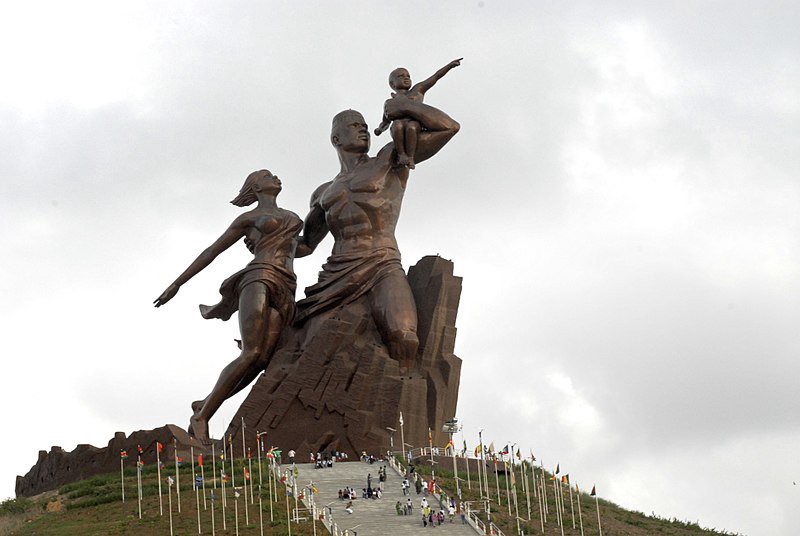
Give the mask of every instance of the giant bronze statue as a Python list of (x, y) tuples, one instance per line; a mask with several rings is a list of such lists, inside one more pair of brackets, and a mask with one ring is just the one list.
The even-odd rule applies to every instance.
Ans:
[[(383, 119), (375, 134), (391, 129), (392, 140), (370, 157), (370, 132), (362, 114), (351, 109), (333, 117), (330, 139), (338, 155), (340, 173), (314, 190), (305, 222), (275, 204), (281, 181), (267, 170), (251, 173), (233, 204), (243, 207), (257, 201), (258, 207), (239, 216), (220, 238), (200, 255), (154, 302), (157, 308), (173, 298), (181, 286), (212, 262), (219, 254), (243, 237), (255, 259), (222, 284), (220, 304), (200, 307), (203, 317), (227, 319), (238, 309), (242, 340), (240, 355), (224, 368), (208, 397), (193, 403), (189, 430), (199, 440), (208, 440), (208, 422), (223, 402), (262, 374), (227, 430), (239, 442), (240, 422), (252, 430), (268, 431), (272, 439), (296, 450), (327, 448), (356, 452), (382, 446), (401, 411), (406, 415), (408, 438), (418, 442), (445, 419), (454, 417), (461, 361), (452, 354), (455, 337), (455, 319), (460, 293), (460, 279), (452, 275), (452, 263), (436, 257), (426, 257), (405, 275), (395, 234), (410, 171), (442, 149), (461, 128), (458, 123), (441, 110), (422, 102), (427, 90), (460, 63), (461, 59), (452, 61), (429, 78), (412, 86), (407, 69), (394, 69), (388, 80), (394, 92), (384, 104)], [(306, 297), (295, 304), (293, 259), (311, 254), (329, 232), (334, 238), (333, 248), (315, 284), (305, 289)]]
[(294, 257), (308, 254), (311, 250), (301, 245), (298, 252), (298, 239), (303, 222), (295, 213), (277, 207), (276, 198), (282, 186), (278, 177), (265, 170), (252, 172), (247, 178), (237, 197), (230, 202), (237, 206), (248, 206), (257, 201), (257, 207), (238, 216), (220, 237), (197, 257), (190, 265), (154, 302), (156, 308), (164, 305), (176, 295), (181, 286), (210, 264), (218, 255), (244, 237), (255, 257), (247, 266), (224, 281), (220, 289), (222, 300), (214, 306), (199, 306), (204, 318), (229, 319), (238, 309), (241, 334), (241, 354), (223, 369), (216, 384), (206, 398), (192, 403), (193, 415), (190, 420), (189, 432), (201, 440), (208, 440), (208, 422), (224, 401), (248, 385), (265, 368), (278, 340), (281, 330), (293, 320), (295, 309), (294, 296), (296, 285), (293, 263)]

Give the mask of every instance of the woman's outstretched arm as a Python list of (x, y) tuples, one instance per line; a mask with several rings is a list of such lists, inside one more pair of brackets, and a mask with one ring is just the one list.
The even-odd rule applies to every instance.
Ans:
[(205, 249), (169, 287), (153, 302), (156, 308), (165, 304), (176, 295), (180, 287), (210, 264), (218, 255), (227, 249), (245, 235), (246, 231), (251, 219), (249, 213), (239, 215), (228, 228), (212, 245)]

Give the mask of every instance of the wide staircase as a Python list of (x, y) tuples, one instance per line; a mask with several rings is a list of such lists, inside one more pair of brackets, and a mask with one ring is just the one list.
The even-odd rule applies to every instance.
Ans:
[[(332, 519), (339, 534), (347, 534), (352, 536), (414, 535), (431, 533), (441, 535), (475, 535), (477, 531), (462, 523), (458, 515), (451, 524), (446, 517), (444, 524), (432, 527), (423, 528), (420, 503), (424, 495), (417, 495), (412, 485), (409, 496), (402, 494), (402, 479), (388, 463), (378, 462), (371, 464), (363, 462), (337, 462), (333, 467), (317, 469), (311, 464), (298, 464), (298, 485), (308, 487), (311, 481), (318, 491), (313, 497), (317, 509), (324, 509), (327, 522)], [(361, 489), (367, 487), (367, 476), (371, 474), (373, 488), (379, 484), (378, 469), (386, 465), (387, 480), (383, 484), (383, 493), (381, 499), (362, 499)], [(350, 487), (357, 489), (357, 498), (353, 502), (353, 514), (348, 513), (345, 509), (347, 501), (338, 500), (338, 490)], [(404, 505), (410, 495), (414, 507), (411, 515), (397, 515), (396, 508), (397, 501)], [(440, 508), (437, 500), (429, 495), (428, 500), (431, 507), (437, 512)]]

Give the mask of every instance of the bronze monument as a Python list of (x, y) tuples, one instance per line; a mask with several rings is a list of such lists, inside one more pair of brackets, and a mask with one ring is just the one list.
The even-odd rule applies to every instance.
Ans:
[[(340, 172), (311, 195), (310, 211), (302, 224), (295, 214), (278, 208), (275, 201), (281, 182), (267, 171), (251, 173), (234, 204), (242, 207), (258, 200), (257, 208), (238, 217), (225, 233), (203, 253), (155, 301), (156, 308), (168, 302), (186, 282), (242, 237), (255, 257), (249, 265), (226, 280), (221, 287), (222, 301), (213, 307), (201, 306), (203, 317), (228, 319), (238, 308), (242, 338), (241, 355), (225, 368), (207, 398), (193, 403), (190, 432), (200, 440), (208, 440), (208, 421), (225, 400), (242, 389), (264, 371), (227, 430), (240, 442), (239, 424), (273, 434), (273, 441), (298, 449), (334, 448), (355, 452), (386, 446), (387, 426), (396, 425), (400, 410), (406, 415), (408, 440), (421, 443), (430, 426), (436, 435), (441, 423), (455, 414), (461, 360), (452, 355), (460, 279), (452, 275), (452, 262), (428, 256), (415, 267), (414, 290), (402, 267), (395, 232), (411, 168), (435, 155), (459, 131), (460, 125), (444, 112), (422, 102), (425, 92), (460, 62), (458, 58), (413, 87), (406, 69), (393, 70), (389, 83), (396, 92), (384, 104), (384, 119), (376, 135), (391, 127), (393, 141), (369, 157), (370, 133), (362, 114), (351, 109), (333, 117), (330, 140), (339, 156)], [(311, 254), (330, 231), (334, 239), (333, 251), (324, 264), (317, 283), (306, 289), (306, 297), (294, 305), (295, 278), (292, 268), (293, 259)], [(425, 330), (422, 348), (418, 331), (421, 321)]]
[[(277, 207), (276, 198), (282, 186), (278, 177), (265, 170), (250, 173), (232, 205), (245, 207), (257, 201), (256, 208), (240, 215), (216, 241), (199, 255), (190, 265), (154, 302), (156, 307), (162, 306), (175, 296), (181, 286), (206, 267), (221, 253), (244, 237), (255, 258), (247, 266), (224, 281), (220, 289), (221, 301), (213, 306), (200, 305), (201, 314), (205, 318), (229, 319), (238, 309), (241, 335), (241, 354), (223, 369), (215, 386), (207, 397), (192, 404), (193, 413), (188, 431), (202, 441), (208, 440), (208, 422), (223, 402), (251, 383), (265, 367), (276, 346), (281, 330), (293, 321), (295, 309), (294, 294), (297, 286), (292, 261), (298, 253), (298, 239), (303, 223), (295, 213)], [(309, 254), (309, 249), (300, 245), (299, 256)]]

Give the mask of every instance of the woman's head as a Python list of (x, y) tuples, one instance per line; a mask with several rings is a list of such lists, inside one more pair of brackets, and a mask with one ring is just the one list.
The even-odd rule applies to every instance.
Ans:
[(269, 194), (276, 195), (281, 191), (282, 186), (279, 178), (267, 170), (259, 170), (251, 173), (246, 179), (238, 194), (230, 203), (242, 207), (247, 206), (257, 201), (257, 192), (264, 192)]

